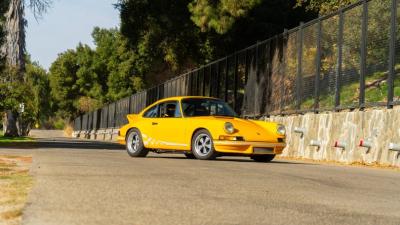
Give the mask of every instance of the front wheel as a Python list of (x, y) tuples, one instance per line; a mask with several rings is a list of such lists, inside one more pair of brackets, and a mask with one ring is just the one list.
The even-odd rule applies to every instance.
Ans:
[(250, 158), (257, 162), (268, 162), (272, 161), (275, 157), (275, 155), (254, 155)]
[(149, 150), (145, 148), (143, 142), (141, 134), (139, 130), (135, 128), (132, 128), (127, 135), (126, 142), (126, 147), (128, 154), (132, 157), (146, 157), (149, 151)]
[(216, 158), (217, 154), (214, 148), (213, 143), (212, 137), (208, 131), (204, 129), (201, 129), (194, 134), (192, 141), (192, 152), (195, 157), (196, 158), (202, 160), (211, 160)]

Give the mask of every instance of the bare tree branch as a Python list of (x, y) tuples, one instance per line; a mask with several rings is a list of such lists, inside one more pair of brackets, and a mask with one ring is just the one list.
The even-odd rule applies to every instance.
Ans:
[(27, 2), (27, 7), (31, 9), (36, 20), (40, 19), (42, 16), (42, 15), (46, 13), (47, 11), (51, 6), (53, 1), (51, 0), (26, 0)]

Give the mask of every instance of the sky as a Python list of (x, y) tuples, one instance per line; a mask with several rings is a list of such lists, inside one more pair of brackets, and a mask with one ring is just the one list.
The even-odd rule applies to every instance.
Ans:
[(40, 19), (36, 20), (31, 11), (26, 8), (26, 16), (28, 23), (26, 41), (27, 47), (27, 51), (31, 56), (32, 60), (36, 61), (46, 69), (50, 67), (51, 63), (56, 59), (58, 54), (63, 52), (69, 49), (73, 49), (77, 46), (79, 42), (94, 47), (93, 40), (91, 36), (94, 27), (98, 26), (102, 28), (111, 28), (119, 26), (119, 14), (112, 4), (117, 2), (117, 0), (53, 0), (52, 7)]

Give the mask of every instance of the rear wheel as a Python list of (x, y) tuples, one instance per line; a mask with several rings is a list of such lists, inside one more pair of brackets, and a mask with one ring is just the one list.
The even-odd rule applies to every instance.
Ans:
[(143, 142), (141, 134), (139, 130), (135, 128), (133, 128), (128, 132), (126, 140), (126, 147), (128, 154), (132, 157), (146, 157), (149, 151), (149, 150), (145, 148)]
[(192, 152), (195, 157), (196, 158), (202, 160), (211, 160), (216, 158), (217, 154), (214, 148), (213, 143), (212, 137), (208, 131), (204, 129), (201, 129), (194, 134), (192, 141)]
[(272, 161), (275, 157), (275, 155), (254, 155), (250, 157), (252, 158), (250, 159), (252, 159), (257, 162), (268, 162)]

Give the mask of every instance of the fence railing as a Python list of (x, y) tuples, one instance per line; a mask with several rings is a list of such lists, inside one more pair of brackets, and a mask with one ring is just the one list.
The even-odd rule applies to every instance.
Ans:
[(217, 97), (226, 100), (240, 115), (252, 117), (310, 112), (332, 111), (379, 106), (391, 107), (400, 103), (400, 31), (399, 20), (400, 0), (364, 0), (344, 8), (333, 14), (321, 17), (251, 46), (226, 57), (215, 61), (144, 91), (133, 95), (76, 118), (74, 122), (74, 130), (94, 130), (119, 127), (126, 123), (126, 114), (141, 112), (143, 108), (160, 99), (167, 97), (185, 95), (196, 95)]

